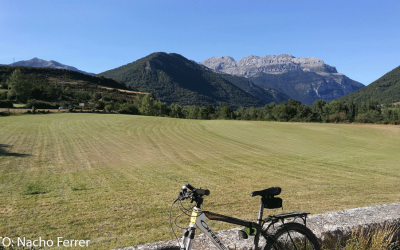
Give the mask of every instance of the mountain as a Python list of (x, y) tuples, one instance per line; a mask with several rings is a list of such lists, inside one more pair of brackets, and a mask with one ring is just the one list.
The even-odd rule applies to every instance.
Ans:
[(288, 101), (290, 97), (283, 93), (278, 91), (275, 89), (263, 86), (260, 86), (254, 83), (250, 80), (244, 77), (237, 76), (228, 74), (220, 74), (221, 77), (227, 80), (236, 86), (262, 101), (263, 103), (268, 104), (272, 102), (274, 102), (278, 104), (285, 101)]
[[(70, 66), (62, 64), (58, 62), (52, 60), (48, 61), (40, 59), (36, 57), (34, 59), (28, 60), (15, 62), (8, 65), (13, 67), (17, 66), (34, 67), (51, 68), (58, 69), (62, 69), (74, 71), (85, 74), (93, 76), (95, 75), (94, 73), (90, 73), (83, 71), (77, 69), (77, 68)], [(1, 66), (6, 66), (4, 65), (0, 65)]]
[(400, 65), (398, 67), (392, 70), (381, 77), (364, 88), (361, 89), (342, 97), (337, 100), (340, 100), (346, 102), (352, 99), (358, 103), (365, 102), (371, 100), (375, 100), (382, 104), (392, 103), (396, 102), (400, 102)]
[(240, 107), (263, 106), (263, 102), (241, 89), (222, 77), (206, 69), (202, 66), (178, 54), (173, 53), (169, 54), (162, 52), (157, 52), (126, 65), (99, 74), (99, 75), (119, 81), (123, 81), (128, 86), (134, 87), (143, 91), (152, 92), (155, 97), (166, 103), (177, 103), (181, 105), (195, 105), (204, 106), (209, 104), (216, 105), (223, 103), (234, 108)]
[(209, 68), (201, 64), (197, 64), (202, 66), (202, 67), (215, 73), (227, 80), (236, 86), (257, 98), (265, 104), (269, 104), (270, 102), (280, 103), (284, 101), (288, 101), (290, 97), (274, 89), (260, 86), (254, 83), (250, 80), (244, 77), (234, 75), (226, 74), (222, 72), (215, 70)]
[(313, 57), (303, 58), (296, 58), (293, 56), (285, 54), (277, 56), (269, 55), (261, 57), (255, 56), (248, 56), (236, 61), (231, 57), (225, 56), (211, 57), (200, 63), (207, 67), (227, 74), (241, 76), (245, 77), (260, 86), (274, 89), (285, 94), (291, 98), (300, 101), (304, 104), (311, 105), (315, 100), (320, 99), (327, 101), (335, 99), (350, 93), (364, 87), (364, 85), (345, 76), (337, 72), (336, 68), (326, 64), (321, 60)]

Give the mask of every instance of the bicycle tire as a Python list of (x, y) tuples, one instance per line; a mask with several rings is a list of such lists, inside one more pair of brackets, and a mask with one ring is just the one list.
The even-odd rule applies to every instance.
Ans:
[(155, 250), (180, 250), (182, 249), (178, 246), (166, 246), (158, 248)]
[(321, 250), (317, 238), (312, 231), (305, 226), (301, 224), (291, 222), (293, 223), (287, 223), (278, 227), (278, 228), (271, 233), (271, 236), (282, 245), (280, 246), (274, 241), (272, 239), (268, 238), (265, 244), (261, 249), (264, 250), (272, 250), (285, 249), (290, 250), (294, 249), (301, 250), (299, 249), (312, 250)]

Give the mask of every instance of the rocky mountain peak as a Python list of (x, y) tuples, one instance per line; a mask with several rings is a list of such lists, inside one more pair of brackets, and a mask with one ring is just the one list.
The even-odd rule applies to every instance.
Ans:
[(300, 101), (305, 104), (309, 104), (318, 99), (322, 99), (326, 101), (332, 100), (362, 88), (364, 85), (348, 78), (342, 74), (338, 73), (335, 67), (325, 64), (323, 60), (313, 57), (297, 58), (289, 54), (283, 54), (279, 55), (266, 55), (261, 57), (252, 55), (247, 56), (237, 61), (232, 58), (227, 56), (221, 57), (211, 57), (200, 63), (207, 67), (227, 74), (246, 77), (256, 84), (265, 87), (274, 88), (292, 98)]
[(326, 64), (321, 60), (314, 57), (301, 58), (297, 58), (289, 54), (282, 54), (277, 56), (273, 55), (266, 55), (262, 57), (251, 55), (245, 57), (236, 62), (232, 57), (226, 56), (211, 57), (201, 62), (201, 64), (212, 69), (225, 72), (225, 73), (237, 75), (252, 76), (261, 72), (272, 74), (279, 74), (291, 71), (301, 70), (323, 73), (337, 73), (336, 68)]
[(215, 57), (212, 57), (207, 59), (201, 63), (199, 63), (209, 68), (216, 70), (221, 70), (225, 68), (234, 67), (236, 67), (236, 63), (234, 59), (232, 57), (228, 56), (219, 56)]
[(295, 58), (295, 57), (289, 54), (282, 54), (275, 57), (280, 58), (292, 59)]

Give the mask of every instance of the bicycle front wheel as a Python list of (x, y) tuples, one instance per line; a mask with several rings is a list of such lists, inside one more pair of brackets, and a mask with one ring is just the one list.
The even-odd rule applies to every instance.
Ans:
[(311, 230), (301, 224), (297, 223), (287, 223), (287, 224), (279, 226), (271, 235), (267, 240), (265, 245), (262, 248), (262, 250), (290, 250), (294, 249), (299, 250), (320, 250), (318, 240)]

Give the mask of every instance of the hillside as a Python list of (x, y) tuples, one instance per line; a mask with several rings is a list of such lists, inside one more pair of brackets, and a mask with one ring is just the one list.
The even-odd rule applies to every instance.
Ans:
[(311, 105), (315, 100), (320, 99), (327, 101), (332, 100), (350, 93), (363, 87), (364, 85), (349, 78), (344, 75), (337, 72), (336, 68), (326, 64), (321, 60), (313, 57), (303, 58), (297, 58), (293, 56), (284, 54), (276, 56), (270, 55), (261, 57), (255, 56), (248, 56), (236, 61), (231, 57), (227, 56), (211, 57), (200, 63), (209, 68), (228, 74), (246, 77), (259, 86), (274, 89), (285, 94), (291, 98), (300, 101), (304, 104)]
[(268, 104), (272, 102), (279, 103), (286, 101), (288, 101), (290, 97), (287, 95), (272, 88), (265, 86), (261, 86), (256, 84), (249, 79), (243, 77), (227, 74), (219, 74), (221, 77), (227, 80), (236, 86), (240, 88), (255, 97), (261, 100), (263, 103)]
[(342, 97), (336, 100), (338, 100), (346, 102), (352, 99), (358, 103), (365, 102), (371, 100), (375, 100), (379, 102), (385, 104), (399, 102), (400, 100), (400, 66), (399, 66), (384, 75), (364, 88)]
[(69, 81), (83, 81), (89, 83), (107, 87), (122, 89), (128, 89), (123, 83), (119, 83), (114, 80), (105, 78), (101, 78), (74, 71), (64, 69), (48, 68), (43, 67), (11, 66), (0, 66), (0, 83), (5, 82), (8, 77), (13, 73), (15, 69), (20, 69), (22, 74), (27, 75), (34, 75), (44, 80), (51, 79), (49, 78), (58, 79), (60, 81), (64, 78)]
[[(7, 81), (16, 69), (21, 70), (21, 82), (28, 82), (29, 93), (25, 93), (24, 98), (19, 98), (12, 94), (12, 87), (10, 99), (25, 103), (30, 99), (52, 103), (43, 104), (48, 108), (58, 107), (59, 105), (78, 106), (79, 103), (86, 102), (96, 103), (101, 98), (108, 100), (112, 100), (120, 103), (129, 102), (136, 100), (139, 94), (152, 94), (148, 93), (140, 92), (136, 89), (128, 89), (124, 83), (119, 83), (114, 80), (103, 77), (92, 76), (74, 71), (62, 69), (28, 67), (18, 66), (14, 67), (8, 66), (0, 66), (0, 100), (7, 100), (8, 91)], [(103, 107), (101, 105), (97, 107)]]
[(158, 52), (149, 55), (136, 61), (109, 71), (104, 72), (98, 75), (124, 82), (127, 86), (131, 86), (140, 90), (152, 92), (156, 98), (167, 103), (177, 103), (184, 106), (189, 105), (195, 105), (204, 106), (211, 104), (215, 106), (224, 103), (234, 108), (255, 106), (263, 106), (264, 103), (248, 93), (237, 87), (222, 77), (210, 71), (178, 54)]

